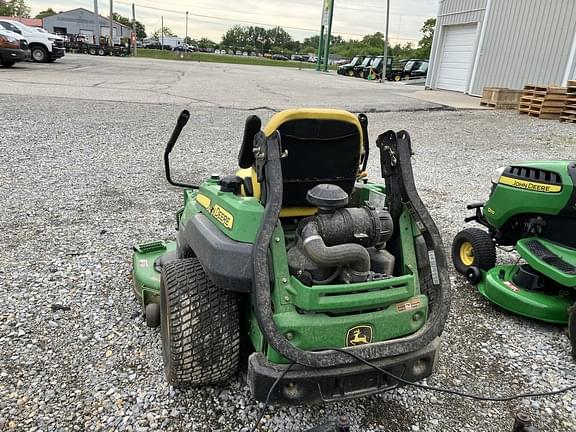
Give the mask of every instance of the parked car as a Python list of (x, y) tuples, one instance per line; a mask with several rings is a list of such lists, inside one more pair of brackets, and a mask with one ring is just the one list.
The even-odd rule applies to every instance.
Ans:
[(20, 62), (29, 60), (31, 55), (26, 39), (17, 33), (6, 30), (2, 27), (0, 27), (0, 65), (4, 67), (12, 67), (16, 62)]
[(65, 55), (64, 40), (62, 37), (49, 33), (40, 32), (17, 21), (2, 19), (0, 25), (5, 29), (16, 33), (22, 36), (28, 43), (30, 50), (32, 60), (36, 62), (52, 62)]
[(285, 56), (280, 54), (273, 54), (272, 57), (273, 60), (280, 60), (285, 61), (289, 60), (288, 57)]
[(364, 57), (365, 56), (355, 56), (351, 61), (338, 67), (337, 72), (339, 74), (343, 75), (354, 76), (354, 67), (358, 65), (363, 61)]
[(365, 67), (369, 66), (373, 58), (373, 56), (366, 56), (361, 63), (354, 67), (353, 70), (353, 75), (356, 77), (360, 77), (363, 72)]
[(429, 61), (424, 59), (411, 59), (405, 61), (403, 68), (399, 70), (393, 70), (387, 75), (387, 79), (396, 81), (413, 79), (420, 78), (424, 78), (427, 76)]
[[(367, 79), (369, 78), (377, 80), (380, 80), (382, 76), (383, 66), (384, 60), (384, 56), (375, 56), (372, 60), (368, 66), (366, 66), (360, 76)], [(388, 74), (392, 70), (393, 58), (391, 57), (387, 57), (387, 65), (386, 69)]]

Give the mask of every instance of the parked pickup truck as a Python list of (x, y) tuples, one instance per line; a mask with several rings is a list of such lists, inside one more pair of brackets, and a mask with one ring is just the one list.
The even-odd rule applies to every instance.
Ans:
[(2, 29), (4, 28), (0, 26), (0, 64), (4, 67), (11, 67), (17, 62), (25, 61), (30, 59), (30, 51), (26, 39), (16, 33)]
[(359, 65), (360, 65), (364, 58), (364, 56), (355, 56), (350, 62), (342, 65), (338, 66), (337, 73), (343, 75), (354, 76), (354, 68)]
[(363, 77), (364, 68), (368, 66), (371, 62), (373, 58), (373, 56), (366, 56), (360, 64), (356, 65), (353, 69), (353, 73), (355, 77)]
[(32, 60), (36, 62), (52, 62), (65, 55), (64, 40), (59, 36), (46, 32), (40, 32), (17, 21), (12, 20), (2, 19), (0, 22), (0, 26), (7, 30), (17, 33), (27, 40), (31, 53)]
[[(384, 56), (377, 56), (372, 59), (369, 65), (365, 66), (363, 70), (360, 74), (360, 77), (368, 79), (376, 80), (380, 80), (382, 78), (382, 74), (384, 61)], [(386, 73), (390, 72), (392, 67), (393, 61), (393, 57), (387, 57), (387, 62)]]
[(398, 63), (394, 64), (391, 72), (386, 75), (386, 79), (397, 81), (403, 80), (407, 80), (419, 78), (426, 78), (428, 69), (429, 61), (422, 59), (410, 59), (401, 61), (404, 64)]

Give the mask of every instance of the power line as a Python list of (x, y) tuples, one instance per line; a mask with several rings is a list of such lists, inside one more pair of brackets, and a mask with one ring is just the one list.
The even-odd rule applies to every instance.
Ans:
[[(253, 21), (239, 19), (218, 17), (218, 16), (190, 13), (189, 11), (189, 16), (192, 17), (210, 19), (228, 22), (235, 22), (243, 24), (249, 24), (270, 27), (281, 27), (286, 29), (310, 32), (317, 33), (317, 29), (289, 26), (257, 22)], [(185, 15), (187, 12), (144, 5), (136, 3), (137, 6), (141, 8), (163, 12), (167, 12), (181, 15)], [(337, 32), (342, 35), (364, 37), (365, 34), (342, 32)], [(407, 41), (416, 41), (419, 39), (401, 37), (395, 38), (391, 37), (392, 40)], [(130, 5), (132, 4), (120, 1), (116, 1), (116, 3)]]

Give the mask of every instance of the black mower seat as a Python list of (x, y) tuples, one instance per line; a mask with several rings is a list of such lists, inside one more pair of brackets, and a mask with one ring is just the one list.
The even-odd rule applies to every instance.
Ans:
[[(282, 170), (284, 186), (283, 193), (283, 209), (281, 216), (296, 216), (313, 214), (316, 209), (309, 206), (306, 200), (306, 193), (316, 185), (324, 183), (337, 185), (350, 194), (361, 170), (364, 155), (363, 130), (359, 120), (356, 116), (346, 111), (326, 109), (308, 109), (287, 110), (274, 115), (263, 130), (265, 136), (271, 136), (276, 130), (280, 132), (282, 148), (288, 155), (282, 159)], [(247, 119), (243, 143), (239, 156), (240, 172), (237, 174), (243, 178), (250, 177), (254, 196), (259, 198), (260, 190), (253, 167), (254, 161), (252, 150), (253, 137), (260, 129), (260, 120), (256, 117), (252, 116)]]
[(525, 259), (533, 268), (561, 284), (568, 287), (576, 287), (576, 249), (569, 248), (547, 240), (532, 237), (520, 240), (516, 245), (516, 248), (521, 257)]

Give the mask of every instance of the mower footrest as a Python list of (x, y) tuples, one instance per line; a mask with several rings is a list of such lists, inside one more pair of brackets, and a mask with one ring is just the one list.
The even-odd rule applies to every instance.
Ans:
[(526, 243), (527, 249), (540, 259), (548, 264), (565, 273), (572, 275), (576, 275), (576, 267), (568, 263), (561, 258), (557, 255), (552, 252), (538, 241), (536, 240), (531, 240)]
[(545, 239), (532, 237), (520, 240), (516, 243), (516, 248), (521, 257), (525, 259), (527, 263), (537, 271), (543, 274), (558, 283), (566, 287), (576, 287), (576, 249), (571, 248)]

